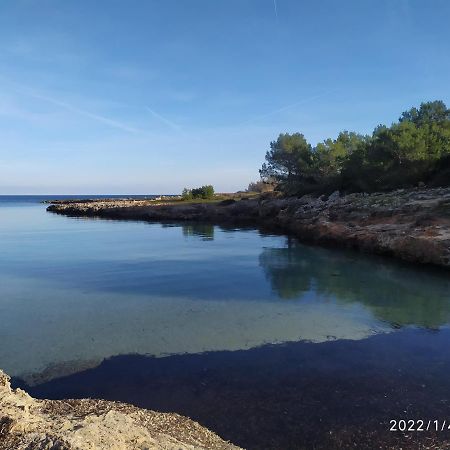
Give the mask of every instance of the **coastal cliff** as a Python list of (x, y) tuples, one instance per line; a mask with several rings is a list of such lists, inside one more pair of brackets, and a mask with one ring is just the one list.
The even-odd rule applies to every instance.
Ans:
[(70, 216), (83, 216), (125, 220), (164, 221), (198, 221), (221, 224), (256, 226), (293, 235), (305, 242), (357, 249), (366, 252), (392, 256), (408, 261), (450, 268), (450, 188), (426, 189), (417, 188), (409, 190), (402, 189), (386, 193), (375, 193), (371, 194), (357, 193), (341, 196), (338, 192), (317, 198), (310, 196), (282, 198), (263, 196), (257, 199), (226, 200), (221, 202), (199, 203), (136, 201), (131, 200), (76, 202), (60, 202), (50, 205), (46, 210)]
[(104, 449), (117, 450), (162, 449), (166, 450), (193, 449), (239, 450), (237, 447), (224, 441), (210, 431), (193, 421), (177, 414), (162, 413), (141, 409), (122, 403), (91, 399), (54, 401), (50, 400), (36, 400), (20, 389), (11, 389), (9, 377), (0, 370), (0, 450), (97, 450)]

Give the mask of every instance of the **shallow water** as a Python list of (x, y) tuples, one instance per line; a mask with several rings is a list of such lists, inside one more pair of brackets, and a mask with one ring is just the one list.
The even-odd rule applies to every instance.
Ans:
[[(160, 358), (169, 355), (198, 358), (205, 354), (200, 366), (208, 370), (211, 352), (216, 352), (223, 365), (218, 372), (226, 375), (215, 392), (240, 393), (266, 429), (267, 409), (258, 409), (259, 401), (236, 366), (235, 358), (242, 353), (249, 366), (246, 375), (254, 380), (253, 388), (270, 379), (272, 384), (297, 371), (299, 376), (289, 378), (294, 393), (301, 396), (307, 379), (314, 380), (314, 373), (332, 378), (344, 367), (364, 366), (364, 354), (369, 361), (376, 353), (385, 355), (370, 372), (374, 379), (393, 370), (403, 370), (404, 381), (410, 383), (412, 367), (399, 362), (399, 354), (389, 355), (390, 347), (398, 349), (403, 335), (407, 332), (407, 353), (421, 348), (434, 349), (432, 363), (450, 368), (446, 348), (450, 317), (450, 281), (447, 272), (404, 264), (382, 258), (303, 245), (290, 237), (263, 234), (254, 229), (236, 229), (200, 224), (169, 225), (70, 218), (47, 213), (37, 198), (0, 198), (0, 368), (34, 386), (34, 394), (52, 397), (83, 396), (103, 396), (161, 409), (173, 408), (218, 428), (227, 421), (205, 412), (205, 405), (192, 400), (202, 387), (181, 376), (177, 356)], [(120, 386), (121, 361), (130, 364), (130, 359), (112, 359), (108, 374), (98, 366), (106, 358), (132, 354), (149, 356), (152, 366), (163, 365), (170, 392), (160, 388), (148, 391), (148, 396), (159, 401), (146, 401), (141, 378), (129, 387), (134, 394), (124, 395), (126, 385)], [(68, 374), (84, 373), (89, 367), (100, 385), (106, 386), (108, 378), (115, 379), (115, 388), (102, 390), (94, 383), (80, 390), (76, 378), (60, 378)], [(261, 352), (257, 349), (266, 344), (278, 344), (262, 348), (269, 359), (292, 348), (289, 359), (282, 357), (282, 367), (268, 366), (268, 377), (261, 381)], [(236, 422), (222, 427), (226, 437), (249, 447), (265, 448), (241, 433)], [(443, 371), (437, 371), (426, 385), (445, 386)], [(181, 389), (189, 400), (182, 404), (174, 401), (172, 393)], [(424, 368), (431, 360), (419, 358), (415, 364)], [(288, 449), (294, 441), (290, 436), (282, 445)], [(325, 400), (322, 392), (318, 401), (321, 406)]]

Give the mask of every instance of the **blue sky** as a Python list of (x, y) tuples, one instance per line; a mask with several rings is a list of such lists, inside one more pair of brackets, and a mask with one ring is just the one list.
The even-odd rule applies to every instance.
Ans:
[(378, 124), (394, 122), (402, 111), (423, 101), (441, 99), (450, 104), (450, 40), (448, 30), (450, 3), (446, 0), (341, 0), (120, 0), (1, 0), (0, 5), (0, 194), (178, 193), (183, 187), (213, 183), (219, 191), (243, 190), (251, 180), (258, 179), (258, 171), (270, 142), (281, 132), (300, 131), (314, 144), (345, 129), (368, 133)]

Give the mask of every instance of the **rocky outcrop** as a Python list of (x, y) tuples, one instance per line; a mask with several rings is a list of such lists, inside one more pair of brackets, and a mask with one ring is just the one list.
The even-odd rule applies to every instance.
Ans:
[(409, 261), (434, 265), (450, 268), (450, 188), (418, 189), (369, 194), (360, 193), (341, 196), (337, 191), (328, 197), (315, 198), (310, 196), (283, 198), (265, 198), (195, 204), (178, 202), (138, 205), (129, 201), (96, 201), (88, 203), (63, 203), (50, 205), (48, 211), (75, 216), (96, 216), (114, 219), (160, 221), (198, 221), (225, 224), (258, 226), (291, 234), (306, 242), (355, 248), (363, 251), (394, 256)]
[(55, 401), (34, 399), (21, 389), (11, 389), (9, 378), (0, 369), (0, 450), (139, 450), (162, 449), (166, 450), (193, 449), (207, 449), (230, 450), (239, 448), (222, 440), (216, 435), (190, 419), (171, 413), (160, 413), (141, 409), (121, 403), (90, 399)]

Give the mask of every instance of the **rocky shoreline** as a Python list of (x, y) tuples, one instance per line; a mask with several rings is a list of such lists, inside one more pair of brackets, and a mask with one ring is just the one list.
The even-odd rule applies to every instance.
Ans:
[(94, 450), (107, 449), (116, 450), (163, 449), (167, 450), (194, 449), (238, 450), (239, 448), (223, 440), (213, 433), (196, 422), (174, 413), (160, 413), (135, 407), (122, 403), (91, 399), (73, 400), (36, 400), (20, 389), (11, 389), (9, 377), (0, 370), (0, 450)]
[(450, 188), (439, 188), (435, 189), (418, 188), (409, 190), (402, 189), (386, 193), (357, 193), (341, 196), (337, 191), (328, 197), (315, 198), (311, 196), (280, 198), (265, 195), (257, 199), (228, 200), (211, 203), (162, 202), (142, 201), (138, 204), (131, 200), (103, 200), (79, 203), (60, 201), (49, 206), (48, 211), (69, 216), (84, 217), (99, 217), (111, 219), (171, 222), (176, 221), (195, 221), (238, 226), (255, 226), (293, 235), (305, 242), (357, 249), (366, 252), (392, 256), (407, 261), (450, 268)]

